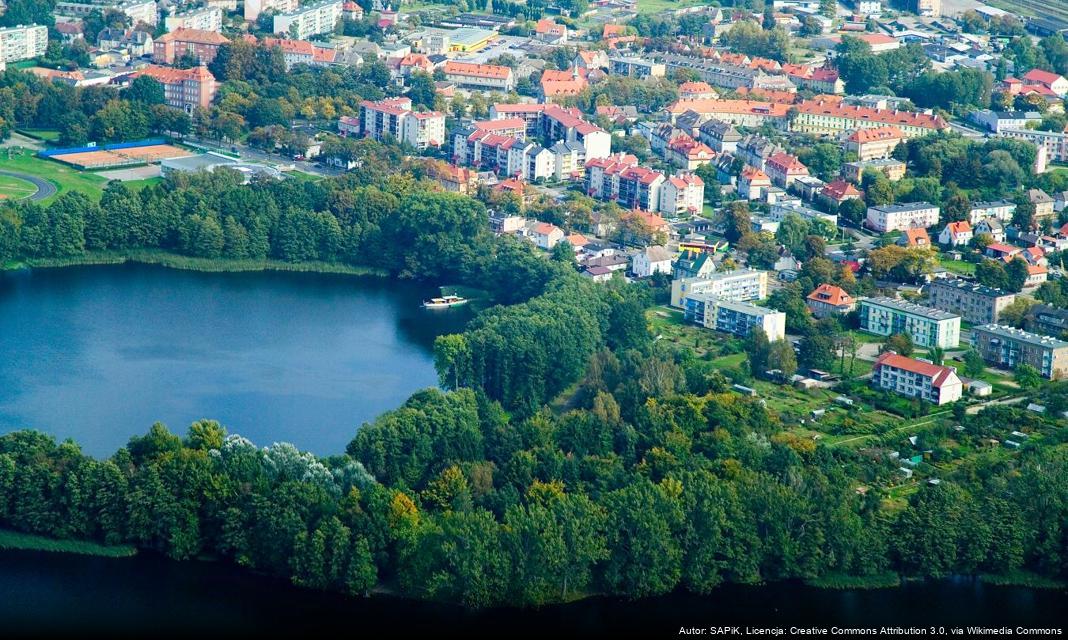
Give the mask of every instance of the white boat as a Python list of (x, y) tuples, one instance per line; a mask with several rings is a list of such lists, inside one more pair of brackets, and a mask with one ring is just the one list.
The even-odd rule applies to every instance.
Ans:
[(444, 295), (446, 296), (432, 298), (428, 301), (423, 301), (423, 308), (447, 308), (467, 304), (470, 300), (454, 295)]

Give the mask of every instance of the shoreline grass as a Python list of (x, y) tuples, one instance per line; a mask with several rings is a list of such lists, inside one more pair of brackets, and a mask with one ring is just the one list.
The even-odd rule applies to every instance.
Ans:
[(865, 576), (854, 576), (842, 574), (829, 574), (816, 578), (804, 580), (805, 585), (823, 589), (844, 590), (865, 590), (895, 588), (901, 585), (901, 578), (896, 572), (884, 572)]
[(0, 529), (0, 550), (27, 550), (77, 554), (119, 558), (136, 555), (137, 551), (136, 547), (129, 545), (105, 545), (89, 541), (56, 539), (38, 535), (25, 533), (7, 529)]
[(233, 272), (282, 271), (295, 272), (324, 273), (363, 276), (386, 277), (389, 273), (379, 268), (322, 262), (309, 262), (293, 263), (277, 260), (238, 260), (197, 258), (155, 250), (133, 250), (124, 252), (88, 252), (82, 255), (62, 258), (36, 259), (3, 265), (2, 269), (9, 270), (28, 268), (60, 268), (77, 266), (113, 265), (129, 263), (156, 265), (181, 270), (221, 273)]
[(1058, 590), (1068, 588), (1068, 581), (1048, 577), (1025, 570), (1017, 570), (1004, 574), (980, 574), (979, 579), (982, 583), (998, 586), (1015, 586), (1036, 589), (1053, 589)]

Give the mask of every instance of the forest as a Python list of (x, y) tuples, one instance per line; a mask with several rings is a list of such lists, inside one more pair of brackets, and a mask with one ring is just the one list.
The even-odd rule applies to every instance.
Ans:
[(987, 453), (965, 459), (938, 485), (924, 485), (902, 500), (881, 489), (899, 470), (886, 456), (822, 444), (795, 434), (758, 399), (733, 393), (724, 374), (682, 345), (653, 340), (644, 318), (653, 291), (619, 282), (598, 285), (580, 277), (561, 251), (548, 258), (523, 241), (489, 234), (485, 206), (468, 197), (440, 192), (390, 149), (367, 141), (356, 149), (368, 160), (357, 171), (329, 180), (242, 183), (234, 173), (180, 176), (136, 193), (112, 184), (98, 204), (69, 193), (48, 208), (12, 203), (0, 210), (0, 255), (4, 261), (150, 248), (221, 259), (245, 256), (377, 266), (395, 277), (464, 283), (481, 287), (500, 304), (481, 312), (461, 334), (440, 337), (433, 350), (442, 388), (417, 392), (404, 405), (356, 429), (346, 451), (321, 459), (283, 443), (262, 448), (213, 421), (196, 422), (181, 436), (159, 423), (105, 460), (88, 457), (74, 444), (25, 430), (0, 437), (0, 522), (5, 527), (46, 536), (130, 544), (177, 559), (208, 558), (287, 578), (302, 587), (362, 595), (382, 591), (479, 607), (502, 605), (534, 606), (602, 593), (638, 598), (680, 589), (707, 594), (719, 583), (858, 576), (1034, 573), (1055, 578), (1068, 577), (1068, 449), (1056, 416), (1068, 407), (1068, 389), (1063, 382), (1047, 388), (1047, 416), (1004, 405), (960, 417), (964, 437), (977, 442), (1005, 423), (1043, 434), (1011, 457)]

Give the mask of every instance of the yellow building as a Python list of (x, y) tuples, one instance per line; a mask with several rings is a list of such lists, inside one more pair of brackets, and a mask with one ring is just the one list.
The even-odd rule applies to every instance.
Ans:
[(457, 30), (449, 34), (449, 51), (453, 53), (465, 53), (476, 52), (486, 47), (497, 36), (494, 31), (469, 27), (465, 27)]

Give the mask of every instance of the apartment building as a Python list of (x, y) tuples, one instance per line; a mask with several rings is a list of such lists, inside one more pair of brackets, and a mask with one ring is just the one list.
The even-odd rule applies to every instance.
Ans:
[(906, 172), (906, 164), (895, 159), (873, 159), (875, 160), (859, 161), (846, 163), (842, 165), (842, 177), (851, 182), (859, 184), (861, 182), (864, 171), (870, 168), (882, 172), (892, 183), (903, 178)]
[(738, 143), (742, 140), (742, 136), (735, 127), (728, 123), (714, 119), (710, 119), (699, 126), (699, 139), (717, 153), (735, 153)]
[(267, 11), (283, 14), (291, 13), (297, 10), (299, 6), (299, 0), (244, 0), (243, 12), (243, 16), (246, 21), (252, 22), (257, 20), (262, 12)]
[(507, 92), (513, 90), (515, 86), (515, 75), (511, 68), (506, 66), (461, 62), (449, 60), (443, 67), (446, 81), (455, 83), (460, 86), (479, 89), (496, 90)]
[(969, 119), (995, 134), (999, 134), (1008, 129), (1026, 129), (1028, 124), (1041, 122), (1042, 114), (1036, 111), (1004, 111), (996, 112), (988, 109), (974, 112), (969, 115)]
[(883, 297), (877, 297), (861, 300), (859, 304), (860, 327), (862, 331), (883, 336), (899, 333), (908, 335), (915, 345), (926, 348), (937, 347), (944, 348), (956, 348), (959, 344), (961, 316), (956, 314), (899, 300)]
[(1060, 132), (1042, 131), (1027, 129), (1009, 129), (1001, 131), (1000, 136), (1028, 141), (1045, 151), (1047, 162), (1068, 162), (1068, 133)]
[(142, 75), (154, 78), (163, 86), (166, 104), (191, 114), (196, 108), (208, 108), (215, 96), (217, 85), (216, 79), (206, 67), (200, 66), (184, 69), (178, 69), (154, 65), (149, 65), (129, 75), (131, 80)]
[(754, 100), (720, 99), (693, 99), (691, 100), (679, 100), (667, 107), (666, 112), (672, 122), (679, 116), (690, 111), (737, 126), (757, 128), (767, 124), (778, 129), (785, 129), (789, 126), (788, 113), (793, 105)]
[(445, 116), (438, 112), (416, 112), (412, 110), (412, 101), (405, 96), (377, 101), (364, 100), (360, 105), (360, 135), (377, 140), (390, 137), (400, 142), (406, 142), (421, 150), (431, 146), (439, 146), (445, 142)]
[(917, 202), (868, 207), (866, 223), (868, 227), (881, 233), (897, 230), (903, 231), (913, 228), (924, 228), (933, 226), (939, 222), (940, 209), (935, 205), (925, 202)]
[(683, 297), (701, 293), (708, 293), (724, 300), (737, 302), (758, 301), (767, 297), (768, 283), (768, 272), (758, 270), (738, 269), (731, 271), (709, 273), (706, 278), (687, 278), (677, 279), (672, 282), (671, 297), (671, 306), (681, 308)]
[(625, 169), (636, 166), (639, 162), (635, 156), (620, 152), (607, 157), (588, 160), (586, 164), (585, 183), (585, 188), (587, 195), (600, 199), (613, 199), (619, 192), (619, 176)]
[(796, 105), (797, 115), (790, 125), (791, 131), (821, 135), (832, 135), (857, 129), (872, 129), (894, 125), (907, 138), (918, 137), (946, 128), (947, 124), (941, 117), (917, 112), (870, 108), (844, 104), (839, 102), (811, 101), (804, 101)]
[(55, 11), (57, 15), (83, 18), (94, 11), (106, 13), (110, 10), (118, 11), (126, 15), (134, 26), (141, 23), (155, 27), (159, 21), (159, 13), (155, 0), (130, 0), (114, 2), (102, 2), (90, 0), (78, 1), (64, 1), (57, 2)]
[(878, 357), (874, 364), (871, 381), (875, 388), (940, 405), (957, 401), (962, 397), (963, 385), (953, 368), (937, 365), (927, 361), (905, 357), (892, 352), (885, 352)]
[(710, 329), (743, 337), (747, 336), (756, 328), (762, 329), (770, 341), (785, 339), (785, 313), (776, 310), (747, 303), (725, 300), (710, 293), (688, 293), (682, 300), (682, 304), (685, 320)]
[(46, 53), (48, 42), (48, 28), (40, 25), (29, 25), (4, 28), (0, 28), (0, 62), (8, 63), (40, 57)]
[(1011, 221), (1017, 206), (1014, 202), (1005, 200), (996, 200), (998, 201), (980, 202), (972, 203), (969, 213), (969, 222), (973, 225), (977, 225), (980, 221), (992, 218), (1005, 222)]
[(666, 74), (666, 66), (662, 63), (655, 62), (635, 57), (609, 57), (609, 69), (612, 74), (638, 78), (640, 79), (650, 77), (664, 77)]
[(844, 147), (846, 151), (855, 153), (860, 161), (884, 158), (890, 158), (894, 150), (905, 138), (904, 134), (895, 125), (868, 129), (858, 129), (846, 138)]
[(218, 32), (222, 29), (222, 10), (217, 7), (206, 7), (170, 15), (165, 20), (165, 27), (167, 32), (173, 32), (179, 29), (187, 29)]
[(661, 187), (665, 180), (664, 174), (646, 167), (637, 166), (626, 169), (620, 173), (618, 181), (619, 185), (616, 201), (625, 209), (638, 209), (646, 211), (653, 211), (659, 208)]
[(810, 175), (807, 167), (795, 156), (785, 153), (776, 153), (768, 158), (765, 168), (765, 172), (774, 184), (784, 189), (788, 188), (799, 178)]
[(322, 1), (304, 5), (291, 12), (279, 14), (273, 17), (273, 32), (298, 40), (310, 40), (313, 36), (333, 32), (342, 18), (344, 0), (322, 0)]
[(1068, 336), (1068, 310), (1044, 304), (1037, 304), (1029, 309), (1025, 316), (1025, 325), (1028, 331), (1056, 337)]
[(929, 283), (926, 288), (928, 306), (948, 312), (961, 315), (964, 320), (976, 324), (997, 323), (1002, 310), (1014, 302), (1015, 294), (956, 278), (938, 278)]
[(701, 178), (692, 173), (684, 173), (680, 172), (664, 181), (661, 188), (660, 197), (659, 212), (672, 217), (695, 214), (703, 210), (704, 183)]
[(736, 190), (739, 196), (746, 200), (754, 200), (759, 199), (764, 191), (772, 186), (771, 180), (767, 174), (759, 169), (751, 166), (746, 166), (737, 179)]
[(940, 17), (942, 14), (942, 4), (941, 0), (915, 0), (915, 13), (924, 17)]
[(219, 32), (181, 28), (163, 35), (156, 39), (153, 44), (153, 61), (160, 64), (174, 64), (175, 60), (185, 57), (191, 57), (201, 64), (209, 64), (216, 56), (221, 45), (226, 44), (230, 41)]
[(985, 324), (974, 328), (972, 334), (973, 346), (987, 363), (1004, 368), (1013, 369), (1022, 364), (1030, 365), (1039, 371), (1041, 375), (1049, 379), (1060, 379), (1068, 375), (1068, 342), (1051, 337), (1045, 336), (998, 324)]

